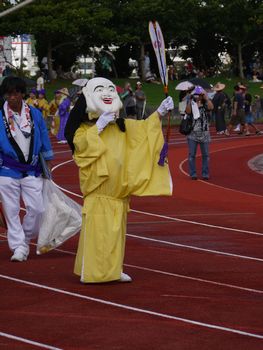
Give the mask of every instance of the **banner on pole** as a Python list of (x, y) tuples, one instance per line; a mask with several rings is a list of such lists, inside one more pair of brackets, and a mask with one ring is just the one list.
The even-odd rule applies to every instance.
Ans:
[(149, 24), (149, 32), (152, 44), (153, 47), (156, 55), (159, 71), (162, 82), (165, 87), (167, 87), (168, 83), (168, 74), (166, 66), (165, 45), (165, 44), (162, 32), (160, 27), (157, 21), (150, 21)]

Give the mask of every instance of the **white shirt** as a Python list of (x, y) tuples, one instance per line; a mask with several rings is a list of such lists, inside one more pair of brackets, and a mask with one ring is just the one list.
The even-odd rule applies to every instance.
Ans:
[[(16, 122), (14, 125), (16, 135), (14, 136), (13, 136), (15, 140), (22, 152), (24, 156), (26, 161), (28, 160), (30, 146), (31, 136), (27, 138), (24, 136)], [(4, 107), (5, 115), (7, 121), (8, 123), (8, 115), (7, 108), (7, 104), (5, 103)], [(17, 112), (16, 114), (19, 118), (21, 115), (20, 116)]]
[(43, 89), (44, 87), (44, 79), (41, 75), (37, 80), (36, 83), (37, 81), (37, 90)]

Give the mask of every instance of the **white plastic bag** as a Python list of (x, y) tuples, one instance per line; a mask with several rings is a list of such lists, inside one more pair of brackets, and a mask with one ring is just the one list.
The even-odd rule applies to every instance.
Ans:
[(52, 181), (45, 179), (43, 186), (43, 198), (45, 210), (42, 216), (37, 244), (37, 254), (43, 254), (59, 246), (80, 231), (82, 219), (82, 207), (62, 192)]

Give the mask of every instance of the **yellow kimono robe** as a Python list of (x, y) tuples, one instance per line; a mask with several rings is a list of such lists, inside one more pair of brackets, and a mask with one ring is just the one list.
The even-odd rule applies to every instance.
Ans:
[(38, 99), (38, 107), (36, 108), (40, 109), (45, 120), (47, 120), (47, 118), (49, 114), (49, 104), (47, 100), (43, 98), (44, 99)]
[(168, 164), (163, 167), (158, 165), (159, 155), (164, 143), (159, 115), (155, 112), (146, 120), (125, 119), (126, 132), (121, 132), (116, 124), (109, 124), (99, 135), (96, 125), (81, 124), (75, 133), (74, 140), (75, 149), (74, 156), (75, 161), (79, 168), (80, 187), (84, 197), (83, 216), (82, 226), (77, 254), (75, 262), (74, 272), (81, 277), (81, 282), (106, 282), (120, 279), (123, 263), (125, 247), (125, 237), (130, 195), (144, 196), (151, 195), (171, 195), (172, 187)]
[(51, 130), (50, 130), (52, 134), (56, 136), (58, 132), (60, 123), (60, 119), (57, 112), (58, 111), (59, 101), (60, 100), (54, 99), (50, 102), (49, 107), (49, 111), (52, 118), (51, 126)]
[(32, 106), (36, 108), (37, 108), (38, 102), (37, 98), (33, 99), (29, 97), (26, 101), (27, 104)]

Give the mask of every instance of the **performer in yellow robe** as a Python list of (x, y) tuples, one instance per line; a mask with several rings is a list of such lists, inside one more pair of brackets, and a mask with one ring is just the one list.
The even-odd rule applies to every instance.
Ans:
[(58, 132), (60, 123), (60, 119), (58, 113), (58, 109), (61, 99), (61, 94), (59, 90), (57, 90), (56, 92), (55, 90), (55, 95), (54, 99), (50, 102), (49, 107), (49, 112), (51, 119), (51, 130), (50, 130), (53, 135), (56, 136)]
[(125, 133), (121, 131), (116, 121), (121, 103), (114, 84), (109, 80), (102, 78), (95, 78), (90, 80), (83, 90), (89, 115), (89, 121), (81, 124), (74, 134), (74, 159), (79, 168), (80, 186), (84, 197), (83, 220), (74, 272), (81, 277), (81, 282), (107, 282), (117, 280), (125, 282), (131, 281), (130, 277), (123, 273), (123, 265), (125, 246), (125, 239), (127, 219), (127, 213), (129, 209), (129, 200), (131, 195), (143, 196), (152, 195), (172, 195), (172, 183), (167, 163), (163, 167), (158, 165), (159, 156), (164, 142), (162, 133), (160, 117), (166, 114), (168, 110), (173, 108), (173, 102), (170, 96), (163, 101), (158, 110), (145, 120), (125, 120)]
[(37, 90), (34, 88), (30, 90), (29, 96), (26, 100), (26, 103), (29, 105), (34, 106), (32, 107), (38, 108)]
[(38, 104), (37, 108), (42, 112), (43, 117), (47, 122), (47, 118), (49, 114), (49, 104), (47, 100), (46, 99), (45, 95), (45, 91), (46, 90), (42, 89), (38, 91)]

